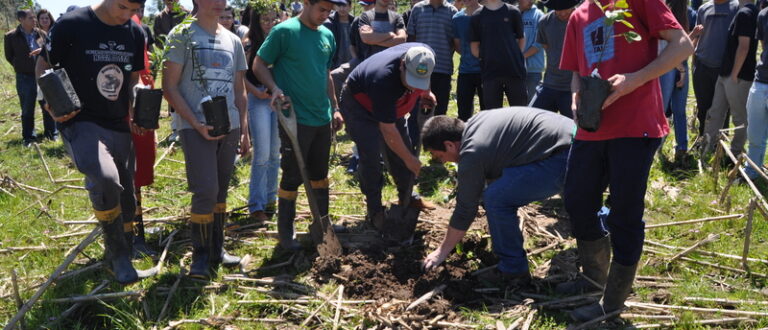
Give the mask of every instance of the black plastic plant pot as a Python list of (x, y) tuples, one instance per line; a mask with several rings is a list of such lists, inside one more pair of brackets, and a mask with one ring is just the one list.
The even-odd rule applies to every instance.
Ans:
[(51, 106), (56, 117), (64, 116), (81, 108), (81, 103), (65, 69), (61, 68), (56, 70), (45, 72), (38, 80), (38, 84), (43, 94), (45, 101)]
[(589, 132), (594, 132), (598, 130), (600, 124), (601, 118), (602, 105), (609, 94), (611, 90), (611, 85), (609, 81), (594, 77), (580, 77), (581, 85), (580, 93), (581, 91), (580, 102), (578, 106), (577, 116), (578, 126), (583, 129)]
[(206, 122), (206, 124), (213, 127), (213, 129), (209, 130), (209, 135), (213, 137), (224, 135), (229, 133), (230, 127), (229, 114), (226, 97), (224, 96), (216, 96), (210, 100), (203, 102), (202, 107)]
[(162, 89), (138, 89), (136, 95), (134, 107), (134, 114), (133, 121), (140, 127), (147, 129), (155, 129), (159, 128), (159, 118), (163, 93)]

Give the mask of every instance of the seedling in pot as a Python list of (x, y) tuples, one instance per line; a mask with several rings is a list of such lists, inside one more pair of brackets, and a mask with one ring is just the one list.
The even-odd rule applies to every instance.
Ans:
[[(599, 53), (598, 60), (594, 69), (588, 77), (580, 77), (581, 86), (580, 90), (581, 94), (577, 114), (577, 120), (579, 127), (587, 131), (592, 132), (597, 131), (599, 128), (603, 103), (610, 93), (612, 87), (611, 83), (601, 77), (599, 69), (606, 46), (604, 44)], [(621, 0), (604, 5), (600, 4), (599, 0), (591, 0), (603, 13), (605, 17), (604, 24), (605, 27), (610, 27), (617, 23), (627, 26), (630, 30), (619, 34), (615, 34), (609, 37), (614, 38), (622, 37), (629, 43), (642, 40), (642, 37), (633, 30), (634, 26), (626, 19), (632, 16), (627, 0)]]

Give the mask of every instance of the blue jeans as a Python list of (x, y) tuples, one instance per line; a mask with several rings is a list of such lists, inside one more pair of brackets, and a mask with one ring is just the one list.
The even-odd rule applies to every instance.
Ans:
[(542, 200), (561, 192), (564, 185), (568, 151), (561, 151), (551, 156), (536, 162), (504, 169), (501, 177), (490, 184), (483, 194), (484, 205), (487, 215), (494, 253), (499, 257), (498, 269), (505, 273), (515, 273), (528, 272), (528, 265), (526, 253), (523, 247), (523, 237), (519, 227), (519, 220), (517, 214), (518, 208), (532, 202)]
[[(762, 166), (764, 160), (766, 147), (766, 141), (768, 138), (768, 84), (754, 81), (749, 93), (746, 106), (747, 110), (747, 121), (749, 124), (747, 127), (747, 138), (749, 142), (747, 153), (748, 157), (758, 166)], [(747, 174), (752, 178), (757, 177), (757, 173), (750, 165), (746, 169)]]
[(270, 99), (260, 99), (249, 93), (248, 98), (248, 115), (249, 127), (253, 151), (248, 207), (250, 212), (261, 211), (265, 210), (266, 204), (275, 202), (277, 192), (278, 174), (280, 155), (280, 141), (278, 133), (278, 124), (276, 115), (269, 106)]
[(689, 85), (689, 75), (687, 61), (683, 64), (686, 69), (683, 88), (679, 88), (675, 86), (678, 75), (677, 68), (672, 70), (659, 77), (660, 87), (661, 87), (663, 107), (665, 111), (670, 110), (672, 114), (676, 145), (676, 150), (684, 151), (688, 151), (686, 112), (686, 107)]
[(529, 104), (529, 106), (554, 112), (558, 112), (563, 115), (569, 118), (573, 118), (572, 107), (571, 109), (572, 101), (572, 96), (570, 91), (562, 91), (553, 89), (543, 85), (539, 85), (536, 90), (536, 94)]
[(530, 104), (531, 100), (532, 100), (536, 93), (537, 87), (540, 83), (542, 79), (542, 72), (528, 72), (526, 76), (525, 82), (525, 86), (527, 94), (527, 100), (526, 104)]
[(34, 75), (16, 73), (16, 87), (20, 102), (21, 109), (22, 129), (22, 137), (25, 142), (35, 140), (34, 121), (34, 113), (36, 105), (37, 89), (36, 81)]
[[(566, 210), (570, 216), (573, 235), (580, 240), (593, 241), (606, 236), (604, 224), (610, 233), (614, 261), (627, 267), (638, 263), (642, 252), (645, 224), (643, 220), (644, 200), (649, 172), (655, 153), (661, 142), (661, 138), (619, 138), (605, 141), (586, 141), (576, 140), (571, 146), (563, 198)], [(602, 222), (598, 214), (603, 205), (603, 191), (610, 185), (610, 197), (608, 203), (611, 213)]]

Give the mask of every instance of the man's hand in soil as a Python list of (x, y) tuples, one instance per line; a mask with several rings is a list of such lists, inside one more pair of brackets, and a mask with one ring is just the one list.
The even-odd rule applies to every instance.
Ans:
[(424, 271), (429, 271), (434, 269), (438, 266), (447, 258), (448, 254), (447, 252), (443, 252), (439, 247), (438, 249), (429, 254), (422, 262), (422, 267)]
[(612, 92), (606, 99), (603, 104), (602, 109), (605, 109), (621, 97), (630, 93), (642, 85), (635, 73), (628, 73), (626, 74), (617, 74), (611, 77), (607, 80), (612, 86)]
[(332, 120), (331, 125), (332, 123), (332, 128), (334, 131), (338, 131), (342, 129), (344, 124), (344, 120), (343, 117), (339, 111), (334, 111)]
[(59, 123), (63, 123), (75, 117), (80, 111), (81, 110), (77, 110), (65, 115), (61, 116), (58, 117), (54, 115), (53, 109), (51, 108), (50, 104), (46, 103), (43, 108), (49, 113), (54, 120), (55, 121)]

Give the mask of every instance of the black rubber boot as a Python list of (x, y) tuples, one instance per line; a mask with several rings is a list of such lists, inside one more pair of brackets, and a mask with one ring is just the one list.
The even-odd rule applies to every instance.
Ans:
[(624, 307), (624, 303), (630, 294), (635, 276), (638, 264), (626, 266), (614, 262), (611, 263), (608, 277), (603, 296), (600, 302), (589, 305), (573, 310), (570, 314), (575, 321), (581, 322), (585, 322), (615, 311)]
[(205, 224), (190, 223), (191, 236), (193, 249), (192, 262), (190, 266), (190, 272), (188, 276), (205, 279), (209, 279), (211, 275), (210, 272), (210, 253), (213, 243), (212, 234), (214, 225), (213, 222)]
[(125, 233), (122, 219), (119, 215), (116, 219), (110, 222), (104, 221), (100, 221), (103, 231), (105, 247), (105, 262), (110, 268), (118, 283), (125, 285), (133, 283), (139, 280), (138, 274), (131, 263), (130, 256), (130, 249), (125, 237)]
[(134, 218), (134, 224), (135, 232), (133, 232), (131, 237), (133, 244), (132, 252), (133, 254), (133, 258), (140, 258), (144, 256), (148, 256), (153, 257), (157, 256), (157, 252), (149, 248), (146, 243), (145, 238), (145, 234), (143, 218), (143, 214), (137, 214)]
[[(605, 286), (607, 278), (611, 255), (611, 247), (609, 235), (594, 241), (577, 240), (577, 247), (582, 268), (583, 274), (602, 286)], [(555, 292), (560, 295), (577, 295), (590, 292), (596, 292), (602, 289), (596, 286), (580, 276), (577, 280), (559, 284), (555, 287)]]
[(279, 243), (283, 248), (290, 250), (300, 250), (301, 246), (295, 238), (294, 225), (296, 202), (295, 200), (290, 200), (282, 198), (279, 198), (278, 203), (278, 218), (277, 222)]
[(215, 267), (219, 264), (226, 266), (236, 266), (240, 264), (241, 258), (239, 257), (228, 254), (223, 247), (224, 239), (224, 224), (226, 220), (226, 213), (214, 213), (214, 222), (212, 235), (213, 239), (212, 245), (212, 249), (210, 253), (211, 261), (211, 266)]

